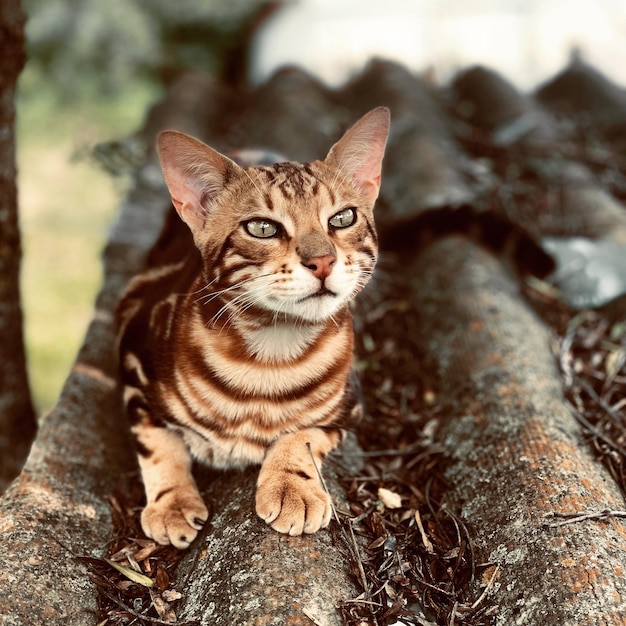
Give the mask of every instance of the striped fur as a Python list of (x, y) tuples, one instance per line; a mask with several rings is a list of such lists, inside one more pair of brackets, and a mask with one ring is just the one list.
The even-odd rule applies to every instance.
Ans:
[(148, 501), (141, 518), (144, 532), (158, 542), (187, 548), (208, 516), (191, 474), (192, 457), (219, 469), (261, 463), (256, 498), (257, 513), (276, 530), (292, 534), (313, 533), (330, 522), (330, 499), (321, 486), (315, 465), (341, 441), (341, 426), (348, 421), (357, 403), (350, 382), (353, 334), (348, 304), (369, 280), (376, 260), (377, 242), (372, 209), (379, 190), (381, 162), (389, 125), (389, 111), (379, 107), (364, 117), (332, 148), (325, 160), (306, 164), (290, 163), (244, 168), (191, 137), (171, 130), (159, 136), (159, 155), (174, 207), (193, 235), (182, 256), (151, 268), (132, 280), (118, 308), (121, 372), (126, 403)]

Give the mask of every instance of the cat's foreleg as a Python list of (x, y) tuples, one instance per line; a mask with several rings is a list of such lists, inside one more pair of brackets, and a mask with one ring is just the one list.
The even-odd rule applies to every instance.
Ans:
[(138, 458), (146, 493), (147, 503), (141, 515), (141, 525), (145, 534), (160, 544), (171, 544), (180, 549), (187, 548), (193, 540), (208, 518), (208, 511), (199, 493), (191, 472), (191, 457), (188, 448), (180, 435), (165, 427), (137, 423), (132, 429), (137, 441)]
[(322, 462), (326, 455), (338, 445), (341, 440), (341, 430), (335, 429), (310, 428), (282, 435), (268, 450), (261, 467), (257, 484), (256, 499), (256, 510), (258, 515), (276, 531), (293, 535), (309, 534), (329, 525), (332, 512), (332, 505), (330, 497), (323, 487), (319, 473)]

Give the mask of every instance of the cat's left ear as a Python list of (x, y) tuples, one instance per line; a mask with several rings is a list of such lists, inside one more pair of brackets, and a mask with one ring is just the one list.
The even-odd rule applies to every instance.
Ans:
[(378, 107), (368, 113), (355, 123), (331, 149), (326, 159), (326, 163), (331, 163), (352, 180), (361, 191), (369, 202), (373, 203), (376, 199), (380, 190), (382, 162), (390, 126), (390, 110), (385, 107)]
[(164, 178), (170, 192), (173, 204), (181, 218), (193, 232), (199, 231), (204, 225), (211, 207), (225, 187), (225, 181), (231, 178), (241, 168), (234, 162), (197, 139), (178, 131), (163, 131), (158, 136), (157, 145)]

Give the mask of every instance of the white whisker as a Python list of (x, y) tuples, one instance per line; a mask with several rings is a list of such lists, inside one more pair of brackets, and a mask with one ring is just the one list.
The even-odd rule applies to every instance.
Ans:
[(268, 277), (273, 275), (273, 273), (267, 273), (256, 276), (251, 277), (238, 282), (230, 286), (212, 293), (196, 300), (197, 303), (203, 298), (205, 298), (203, 304), (209, 304), (211, 301), (220, 296), (235, 290), (242, 288), (249, 283)]

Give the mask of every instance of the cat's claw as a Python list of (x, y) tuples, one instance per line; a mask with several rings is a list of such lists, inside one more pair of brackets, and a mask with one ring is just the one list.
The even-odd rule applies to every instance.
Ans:
[(256, 511), (259, 516), (276, 531), (294, 536), (313, 533), (329, 525), (332, 512), (332, 503), (330, 497), (316, 479), (306, 479), (294, 474), (281, 472), (271, 473), (262, 469), (259, 478), (256, 495)]
[(148, 503), (141, 516), (141, 525), (145, 534), (161, 545), (171, 544), (178, 549), (188, 548), (208, 519), (208, 511), (204, 503), (198, 494), (178, 494), (174, 491), (169, 497), (165, 497), (156, 502)]

